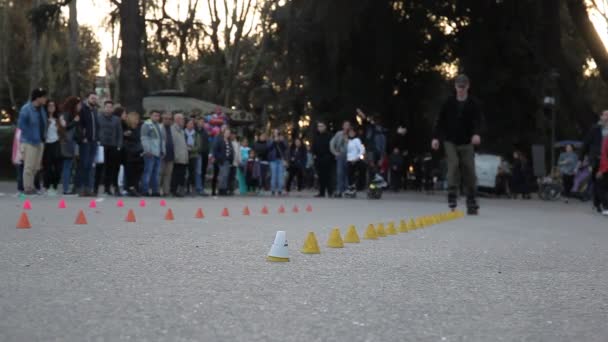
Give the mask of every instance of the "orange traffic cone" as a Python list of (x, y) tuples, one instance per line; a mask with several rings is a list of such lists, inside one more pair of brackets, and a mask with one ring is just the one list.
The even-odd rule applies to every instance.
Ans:
[(75, 224), (80, 225), (86, 225), (87, 223), (87, 221), (83, 211), (81, 210), (80, 210), (75, 221)]
[(165, 207), (166, 205), (166, 201), (165, 199), (161, 199), (160, 201), (160, 205), (161, 207)]
[(165, 220), (170, 220), (168, 221), (174, 220), (174, 216), (171, 208), (169, 208), (166, 213), (165, 218)]
[(58, 208), (63, 209), (67, 208), (66, 207), (66, 203), (64, 199), (62, 199), (59, 201)]
[(293, 209), (292, 210), (293, 213), (298, 213), (299, 211), (299, 209), (297, 205), (294, 205)]
[(262, 209), (262, 214), (267, 215), (269, 212), (267, 207), (265, 205)]
[(118, 199), (120, 200), (117, 200), (116, 206), (120, 208), (124, 207), (124, 201), (122, 199)]
[(141, 199), (140, 202), (140, 207), (146, 207), (146, 203), (145, 199)]
[(198, 208), (198, 209), (195, 215), (195, 218), (200, 219), (204, 218), (204, 214), (202, 208)]
[(30, 224), (28, 216), (26, 212), (22, 212), (22, 213), (17, 223), (16, 228), (21, 229), (27, 229), (31, 228), (31, 224)]
[(249, 216), (250, 215), (250, 211), (248, 207), (249, 206), (246, 206), (243, 211), (243, 215), (245, 216)]
[(226, 217), (230, 216), (229, 215), (229, 212), (227, 208), (224, 208), (221, 214), (221, 216)]
[(308, 212), (312, 212), (313, 210), (311, 205), (310, 204), (306, 207), (306, 211)]
[(26, 199), (23, 204), (23, 209), (26, 210), (31, 210), (32, 208), (31, 203), (29, 199)]
[(95, 200), (91, 200), (89, 204), (89, 208), (97, 208), (96, 202)]
[(126, 222), (136, 222), (134, 211), (131, 209), (130, 208), (128, 214), (126, 218)]
[(285, 209), (283, 205), (281, 205), (278, 211), (280, 214), (284, 214), (285, 213)]

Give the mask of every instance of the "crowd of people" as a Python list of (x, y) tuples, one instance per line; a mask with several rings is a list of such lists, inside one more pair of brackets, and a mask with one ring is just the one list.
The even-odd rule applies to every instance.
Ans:
[[(226, 120), (219, 129), (210, 129), (203, 115), (195, 116), (180, 112), (171, 113), (152, 110), (145, 121), (138, 112), (129, 112), (109, 101), (99, 104), (95, 92), (82, 99), (72, 96), (59, 103), (48, 99), (45, 89), (34, 89), (29, 102), (21, 109), (13, 147), (13, 162), (17, 169), (18, 191), (27, 194), (98, 196), (101, 188), (106, 196), (228, 196), (236, 193), (247, 194), (266, 192), (278, 196), (318, 185), (318, 197), (342, 197), (344, 193), (367, 181), (368, 173), (386, 172), (386, 130), (376, 121), (359, 110), (357, 114), (363, 122), (358, 131), (347, 120), (336, 134), (330, 135), (327, 124), (319, 122), (312, 142), (305, 142), (302, 138), (288, 139), (280, 129), (257, 133), (250, 142), (248, 138), (237, 136)], [(210, 184), (211, 192), (206, 191)]]

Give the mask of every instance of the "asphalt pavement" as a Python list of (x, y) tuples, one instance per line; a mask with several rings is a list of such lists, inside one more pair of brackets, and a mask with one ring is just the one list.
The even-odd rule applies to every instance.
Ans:
[[(0, 341), (608, 341), (608, 219), (592, 213), (589, 204), (483, 199), (480, 217), (468, 217), (419, 230), (335, 249), (324, 247), (331, 229), (338, 226), (344, 234), (348, 225), (355, 224), (361, 237), (368, 224), (403, 219), (446, 211), (444, 197), (410, 194), (388, 194), (381, 200), (313, 199), (311, 194), (281, 198), (255, 197), (167, 199), (167, 208), (173, 209), (175, 221), (166, 221), (158, 199), (148, 199), (145, 209), (139, 206), (139, 200), (125, 198), (125, 208), (116, 208), (114, 198), (100, 199), (92, 210), (87, 199), (67, 198), (67, 209), (57, 209), (58, 198), (33, 197), (29, 217), (32, 229), (15, 229), (22, 203), (10, 195), (0, 196)], [(287, 231), (291, 260), (286, 264), (265, 261), (277, 230)], [(314, 231), (322, 247), (319, 255), (300, 254), (306, 234)], [(73, 224), (79, 209), (86, 214), (88, 225)], [(137, 223), (124, 222), (128, 208), (134, 209)], [(193, 218), (198, 207), (203, 208), (205, 219)], [(246, 205), (251, 211), (251, 217), (240, 214)], [(230, 211), (230, 217), (219, 216), (224, 207)], [(284, 215), (277, 212), (280, 204), (288, 210)], [(265, 204), (271, 214), (260, 213)], [(302, 210), (310, 203), (312, 213)], [(290, 212), (295, 204), (301, 212)]]

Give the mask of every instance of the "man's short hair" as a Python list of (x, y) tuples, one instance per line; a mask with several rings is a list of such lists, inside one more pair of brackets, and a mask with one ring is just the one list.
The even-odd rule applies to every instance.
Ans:
[(107, 101), (104, 101), (104, 106), (110, 104), (110, 105), (114, 105), (113, 101), (109, 100), (105, 100)]
[(31, 101), (34, 101), (39, 98), (47, 96), (48, 92), (43, 88), (37, 88), (31, 91)]
[(97, 95), (96, 91), (92, 90), (94, 91), (90, 91), (87, 93), (87, 97), (90, 97), (92, 95), (98, 96)]

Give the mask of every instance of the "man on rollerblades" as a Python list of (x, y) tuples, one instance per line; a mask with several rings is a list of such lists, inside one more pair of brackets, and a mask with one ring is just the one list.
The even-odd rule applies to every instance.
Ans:
[(480, 133), (482, 117), (482, 113), (478, 101), (470, 97), (468, 93), (470, 82), (466, 75), (462, 74), (455, 77), (455, 86), (456, 94), (447, 99), (443, 105), (436, 122), (433, 135), (432, 148), (437, 151), (440, 146), (440, 140), (443, 140), (448, 166), (448, 203), (450, 208), (455, 211), (461, 179), (466, 197), (467, 211), (468, 215), (477, 215), (479, 207), (476, 198), (476, 184), (477, 180), (475, 170), (474, 146), (481, 143)]

